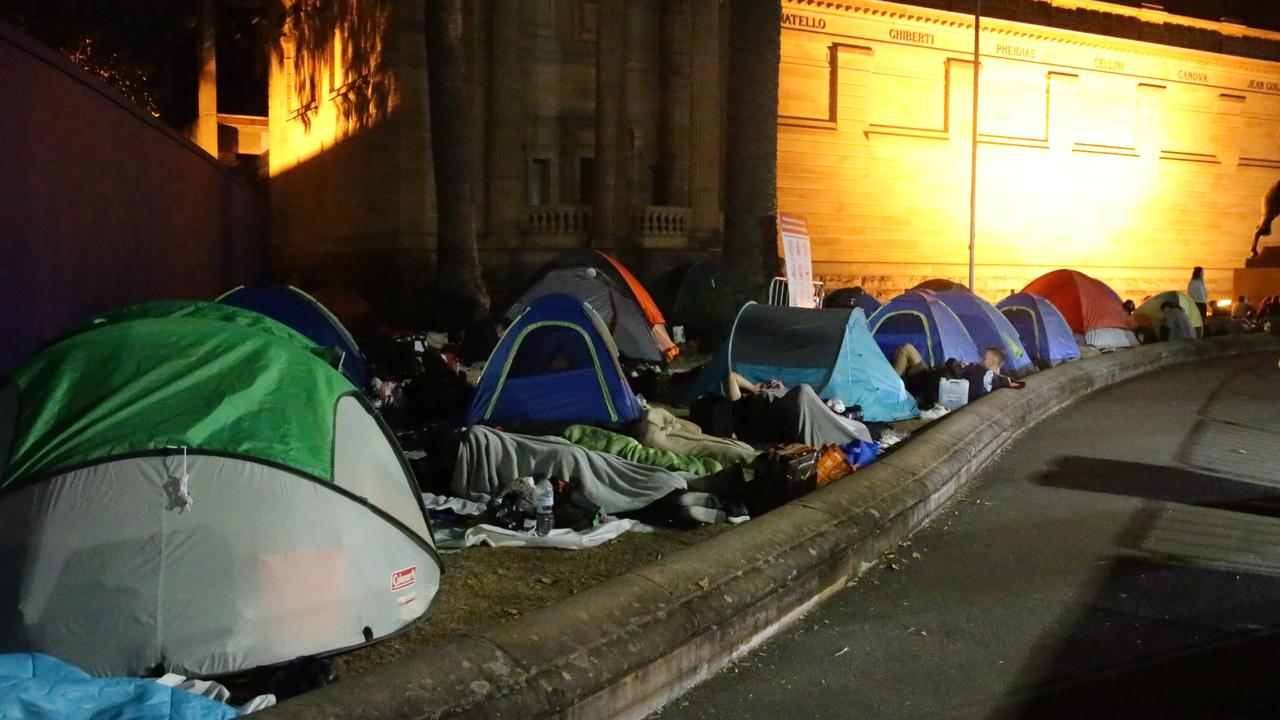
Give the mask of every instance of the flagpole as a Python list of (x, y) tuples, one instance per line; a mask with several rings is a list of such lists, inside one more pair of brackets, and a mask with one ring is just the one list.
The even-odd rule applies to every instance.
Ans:
[(978, 132), (979, 92), (980, 35), (981, 0), (976, 0), (974, 19), (974, 41), (973, 62), (974, 66), (971, 150), (971, 179), (968, 277), (970, 290), (975, 291), (976, 212), (977, 192)]

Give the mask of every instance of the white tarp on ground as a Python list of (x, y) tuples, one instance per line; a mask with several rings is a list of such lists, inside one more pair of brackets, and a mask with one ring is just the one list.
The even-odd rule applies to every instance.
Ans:
[(487, 510), (487, 504), (445, 495), (437, 495), (430, 493), (422, 493), (424, 507), (429, 511), (450, 511), (462, 516), (476, 516), (483, 515)]
[(485, 545), (498, 548), (523, 547), (528, 548), (553, 548), (571, 550), (579, 550), (597, 546), (614, 539), (626, 532), (652, 532), (651, 527), (632, 519), (616, 519), (587, 530), (555, 529), (545, 536), (483, 524), (468, 528), (460, 539), (451, 539), (449, 546), (441, 543), (440, 547), (458, 548)]

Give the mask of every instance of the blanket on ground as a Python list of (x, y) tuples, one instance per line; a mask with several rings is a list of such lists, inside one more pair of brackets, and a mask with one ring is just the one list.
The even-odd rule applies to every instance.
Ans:
[(741, 422), (735, 418), (735, 430), (739, 436), (752, 442), (767, 443), (799, 442), (816, 448), (828, 444), (844, 445), (855, 440), (872, 441), (872, 436), (864, 424), (836, 414), (822, 401), (809, 385), (802, 384), (785, 391), (766, 389), (736, 402), (750, 404), (748, 417)]
[(697, 477), (691, 473), (677, 472), (637, 464), (609, 454), (587, 450), (562, 438), (519, 435), (477, 425), (468, 429), (462, 439), (452, 481), (452, 494), (485, 503), (500, 494), (505, 486), (521, 476), (544, 477), (567, 480), (587, 501), (611, 514), (639, 510), (673, 491), (686, 489), (688, 480)]
[(564, 433), (564, 437), (575, 444), (594, 451), (605, 452), (635, 463), (673, 470), (689, 472), (698, 476), (706, 476), (721, 471), (725, 465), (713, 457), (702, 457), (645, 446), (632, 437), (593, 426), (579, 424), (570, 426)]
[(242, 716), (238, 709), (193, 693), (143, 678), (96, 678), (69, 664), (50, 656), (32, 653), (0, 654), (0, 718), (58, 718), (62, 720), (226, 720)]

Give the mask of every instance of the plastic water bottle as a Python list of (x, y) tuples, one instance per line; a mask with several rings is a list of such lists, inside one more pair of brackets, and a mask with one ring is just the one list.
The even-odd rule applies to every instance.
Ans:
[(535, 484), (533, 496), (536, 515), (535, 528), (535, 534), (539, 536), (547, 536), (554, 527), (554, 517), (553, 513), (554, 493), (550, 480), (544, 479)]

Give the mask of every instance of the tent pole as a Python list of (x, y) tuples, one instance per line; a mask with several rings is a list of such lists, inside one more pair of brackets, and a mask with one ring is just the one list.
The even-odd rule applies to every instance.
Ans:
[(979, 94), (980, 32), (981, 0), (976, 0), (974, 16), (974, 41), (973, 62), (974, 66), (971, 150), (971, 179), (968, 275), (968, 286), (971, 292), (975, 292), (976, 211), (977, 191), (978, 129)]

